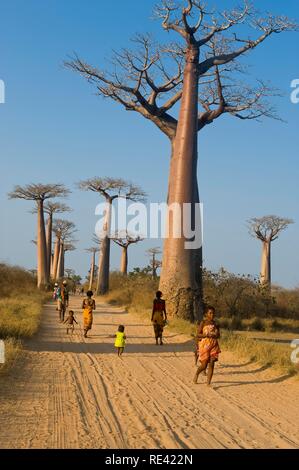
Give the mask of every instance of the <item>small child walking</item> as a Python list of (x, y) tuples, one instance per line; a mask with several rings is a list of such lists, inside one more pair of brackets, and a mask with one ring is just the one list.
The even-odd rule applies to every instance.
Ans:
[(121, 357), (124, 350), (125, 344), (126, 336), (124, 332), (125, 328), (124, 325), (119, 325), (117, 333), (113, 336), (115, 337), (115, 341), (114, 345), (117, 349), (118, 353), (118, 357)]
[(78, 323), (74, 316), (74, 312), (73, 310), (69, 310), (69, 313), (67, 319), (63, 322), (66, 323), (67, 323), (67, 335), (69, 332), (70, 329), (72, 334), (74, 330), (74, 321), (77, 325)]

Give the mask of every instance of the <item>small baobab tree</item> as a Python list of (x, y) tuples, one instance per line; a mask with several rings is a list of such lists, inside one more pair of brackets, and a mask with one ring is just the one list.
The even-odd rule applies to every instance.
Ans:
[(89, 248), (85, 249), (85, 251), (91, 253), (90, 273), (89, 276), (89, 290), (92, 290), (93, 282), (94, 282), (95, 266), (95, 257), (97, 252), (99, 252), (100, 248), (99, 246), (92, 246)]
[(157, 269), (161, 267), (162, 264), (161, 261), (156, 258), (156, 256), (162, 253), (162, 252), (159, 247), (153, 247), (155, 248), (151, 248), (146, 251), (147, 255), (149, 255), (150, 259), (150, 264), (152, 271), (152, 275), (153, 279), (156, 279), (157, 277)]
[(101, 249), (99, 259), (99, 264), (97, 278), (96, 295), (102, 295), (107, 293), (109, 289), (110, 248), (110, 238), (112, 206), (113, 201), (117, 198), (124, 198), (129, 201), (140, 202), (145, 200), (145, 192), (138, 186), (119, 178), (112, 178), (106, 177), (104, 178), (94, 178), (83, 181), (81, 181), (78, 185), (80, 189), (92, 191), (100, 194), (105, 200), (105, 214), (103, 224), (103, 228), (101, 234), (97, 234), (101, 242)]
[(60, 277), (64, 277), (65, 273), (67, 270), (65, 267), (65, 256), (67, 252), (74, 251), (76, 248), (73, 242), (75, 241), (73, 240), (65, 240), (63, 247), (64, 249), (64, 254), (62, 262), (61, 273), (62, 271), (62, 276)]
[(37, 219), (37, 284), (39, 288), (47, 285), (49, 281), (47, 262), (47, 252), (45, 228), (44, 215), (44, 202), (50, 198), (65, 197), (69, 194), (69, 190), (67, 190), (63, 184), (30, 184), (25, 186), (16, 186), (13, 191), (8, 194), (9, 199), (22, 199), (34, 201), (36, 202)]
[[(195, 243), (192, 250), (189, 243), (193, 241), (188, 232), (179, 234), (176, 230), (184, 213), (184, 207), (188, 207), (193, 231), (200, 232), (198, 221), (199, 193), (197, 179), (197, 134), (225, 114), (245, 120), (266, 117), (278, 117), (266, 98), (273, 95), (273, 90), (263, 83), (243, 85), (236, 78), (240, 69), (236, 59), (252, 51), (270, 37), (282, 32), (296, 30), (297, 25), (284, 16), (275, 16), (269, 13), (264, 16), (257, 12), (246, 1), (243, 7), (234, 8), (229, 11), (215, 12), (199, 0), (160, 0), (156, 10), (156, 16), (161, 19), (163, 30), (175, 34), (179, 42), (168, 45), (155, 44), (149, 35), (139, 35), (134, 38), (135, 50), (125, 49), (115, 54), (113, 70), (109, 73), (87, 63), (77, 56), (64, 65), (80, 74), (97, 89), (98, 94), (109, 98), (123, 106), (125, 110), (134, 111), (151, 121), (170, 139), (171, 154), (168, 189), (168, 206), (181, 209), (167, 212), (168, 235), (165, 240), (160, 285), (168, 304), (168, 313), (194, 321), (202, 309), (202, 247)], [(242, 27), (245, 32), (243, 37), (239, 36)], [(254, 37), (247, 36), (250, 29)], [(175, 106), (179, 105), (178, 115)]]
[(75, 232), (75, 226), (73, 222), (67, 220), (61, 219), (54, 219), (53, 224), (53, 231), (56, 236), (56, 239), (54, 245), (53, 269), (52, 274), (52, 279), (57, 280), (64, 276), (64, 261), (65, 249), (64, 245), (68, 243)]
[(143, 240), (141, 237), (136, 235), (130, 234), (126, 231), (122, 232), (115, 233), (112, 239), (113, 239), (114, 243), (121, 247), (122, 249), (121, 261), (120, 266), (120, 273), (123, 275), (127, 275), (128, 265), (128, 250), (130, 245), (135, 244)]
[(278, 217), (274, 215), (270, 215), (259, 218), (253, 218), (248, 221), (249, 231), (253, 237), (259, 239), (262, 243), (262, 256), (261, 261), (260, 284), (264, 287), (271, 289), (271, 243), (278, 238), (279, 234), (291, 224), (294, 223), (292, 219)]

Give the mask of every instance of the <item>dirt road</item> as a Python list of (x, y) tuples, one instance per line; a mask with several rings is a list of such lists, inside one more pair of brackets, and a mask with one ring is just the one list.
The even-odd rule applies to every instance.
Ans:
[[(24, 356), (5, 378), (0, 379), (0, 448), (299, 448), (299, 380), (291, 379), (256, 364), (237, 360), (230, 353), (223, 353), (216, 367), (213, 390), (206, 387), (202, 376), (198, 385), (191, 384), (194, 371), (192, 348), (194, 343), (188, 338), (166, 330), (165, 346), (154, 346), (151, 326), (116, 308), (99, 305), (94, 318), (94, 325), (89, 339), (84, 339), (79, 327), (73, 335), (66, 335), (65, 327), (58, 323), (54, 305), (45, 306), (39, 334), (27, 343)], [(112, 336), (120, 323), (125, 324), (128, 340), (123, 360), (116, 357)], [(78, 312), (76, 316), (82, 325), (79, 297), (73, 297), (70, 305)]]

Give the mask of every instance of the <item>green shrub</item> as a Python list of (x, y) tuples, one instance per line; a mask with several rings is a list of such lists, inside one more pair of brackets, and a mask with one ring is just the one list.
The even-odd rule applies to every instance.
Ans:
[(256, 331), (265, 331), (265, 322), (259, 318), (255, 318), (250, 325), (250, 329)]
[(275, 320), (271, 322), (270, 327), (271, 331), (273, 331), (274, 332), (283, 330), (283, 325), (279, 322), (276, 320)]
[(218, 325), (219, 323), (220, 328), (227, 329), (229, 329), (230, 325), (230, 324), (229, 320), (224, 318), (224, 319), (222, 318), (218, 320), (217, 319)]
[(244, 329), (244, 326), (242, 321), (240, 317), (233, 317), (229, 326), (229, 329), (232, 330), (239, 330), (239, 331)]

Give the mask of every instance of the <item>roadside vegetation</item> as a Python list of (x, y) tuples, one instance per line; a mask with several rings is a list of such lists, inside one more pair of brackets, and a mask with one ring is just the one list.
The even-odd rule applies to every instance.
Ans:
[(43, 293), (36, 288), (36, 280), (35, 275), (21, 268), (10, 266), (6, 264), (0, 264), (0, 339), (5, 341), (5, 364), (0, 364), (0, 373), (7, 369), (16, 358), (22, 349), (22, 340), (33, 336), (37, 332), (42, 306), (49, 295)]

